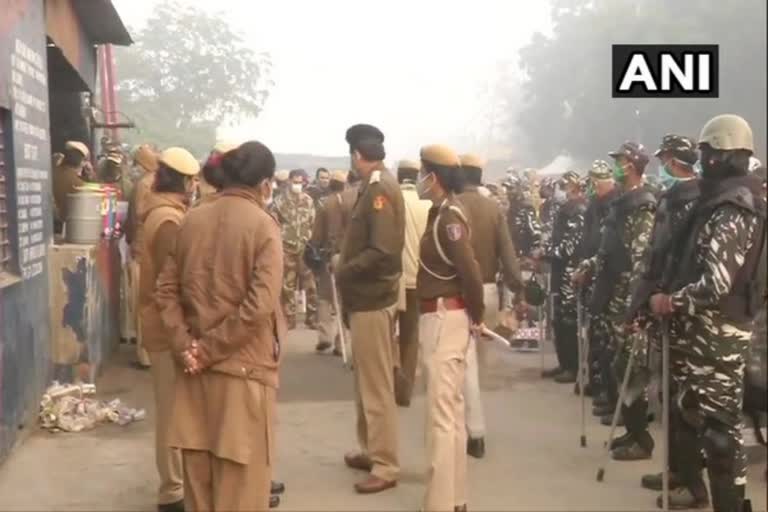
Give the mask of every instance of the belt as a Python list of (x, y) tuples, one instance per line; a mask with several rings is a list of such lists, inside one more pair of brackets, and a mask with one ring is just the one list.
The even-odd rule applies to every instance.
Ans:
[(438, 301), (442, 300), (443, 307), (447, 310), (459, 310), (466, 309), (466, 305), (462, 297), (458, 296), (452, 297), (443, 297), (435, 299), (420, 300), (420, 314), (433, 313), (438, 310)]

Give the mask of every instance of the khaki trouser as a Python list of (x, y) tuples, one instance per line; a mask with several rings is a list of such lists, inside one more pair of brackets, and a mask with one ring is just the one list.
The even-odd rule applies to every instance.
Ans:
[(415, 379), (418, 357), (419, 300), (415, 289), (406, 289), (406, 309), (398, 314), (399, 331), (398, 346), (397, 377), (395, 381), (395, 392), (398, 404), (408, 404), (411, 400)]
[(330, 274), (326, 268), (316, 274), (318, 296), (317, 315), (318, 341), (332, 343), (335, 348), (340, 348), (340, 344), (337, 338), (337, 323), (335, 319)]
[(137, 324), (138, 312), (137, 295), (134, 288), (138, 288), (138, 281), (134, 281), (133, 270), (133, 262), (130, 261), (122, 266), (121, 279), (120, 285), (121, 291), (120, 324), (120, 331), (121, 337), (125, 340), (130, 340), (137, 337)]
[(264, 450), (254, 450), (254, 459), (248, 464), (240, 464), (227, 459), (220, 458), (208, 451), (191, 450), (183, 449), (185, 508), (187, 512), (209, 511), (232, 512), (241, 511), (248, 512), (269, 510), (271, 470)]
[(370, 458), (373, 464), (371, 474), (384, 480), (391, 481), (397, 480), (399, 473), (397, 452), (398, 448), (398, 418), (394, 395), (393, 370), (394, 366), (393, 343), (393, 334), (395, 306), (386, 309), (366, 312), (354, 312), (349, 315), (352, 344), (352, 357), (354, 368), (356, 405), (357, 409), (357, 436), (362, 453)]
[(470, 322), (465, 310), (445, 310), (440, 301), (437, 312), (420, 315), (419, 334), (427, 386), (427, 411), (426, 434), (429, 465), (423, 510), (427, 512), (444, 511), (453, 511), (454, 507), (466, 504), (466, 436), (463, 388), (466, 366), (465, 360), (470, 338)]
[(155, 399), (156, 420), (155, 430), (155, 453), (156, 465), (160, 480), (160, 484), (158, 492), (158, 504), (165, 504), (176, 503), (184, 498), (182, 458), (181, 450), (168, 446), (168, 430), (173, 414), (174, 389), (176, 369), (170, 351), (149, 352)]
[(133, 312), (135, 316), (137, 351), (137, 358), (139, 363), (145, 366), (149, 366), (151, 363), (149, 356), (142, 343), (141, 328), (141, 323), (138, 304), (139, 304), (139, 293), (140, 271), (140, 266), (138, 261), (132, 260), (130, 263), (131, 280), (133, 284), (131, 291), (132, 293), (132, 301), (135, 305)]
[[(479, 340), (479, 344), (474, 337), (470, 340), (466, 361), (467, 365), (464, 392), (466, 408), (467, 429), (470, 437), (475, 438), (484, 437), (486, 429), (480, 389), (480, 368), (487, 364), (487, 351), (485, 347), (486, 340)], [(485, 309), (484, 320), (486, 327), (492, 330), (498, 326), (499, 311), (498, 288), (495, 283), (487, 283), (483, 285)]]

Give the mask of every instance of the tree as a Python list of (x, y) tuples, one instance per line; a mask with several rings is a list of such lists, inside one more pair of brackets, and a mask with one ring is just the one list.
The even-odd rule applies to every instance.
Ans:
[[(524, 80), (524, 105), (515, 121), (527, 136), (530, 149), (540, 163), (549, 161), (558, 154), (565, 153), (582, 162), (606, 157), (606, 153), (627, 139), (635, 139), (654, 148), (666, 133), (678, 133), (695, 137), (708, 118), (721, 113), (737, 113), (752, 123), (758, 154), (765, 158), (766, 108), (766, 0), (730, 0), (726, 2), (679, 2), (667, 0), (552, 0), (553, 34), (549, 37), (536, 33), (528, 45), (519, 51), (520, 65)], [(718, 44), (720, 59), (720, 99), (611, 99), (611, 44)]]
[(258, 116), (274, 83), (270, 80), (271, 60), (269, 54), (256, 52), (245, 45), (243, 39), (225, 20), (225, 14), (213, 14), (174, 0), (164, 0), (157, 5), (152, 15), (141, 29), (132, 31), (137, 44), (116, 51), (116, 62), (120, 110), (136, 123), (139, 131), (126, 133), (127, 137), (138, 142), (148, 141), (163, 147), (180, 144), (199, 156), (205, 155), (213, 145), (217, 127), (223, 123)]

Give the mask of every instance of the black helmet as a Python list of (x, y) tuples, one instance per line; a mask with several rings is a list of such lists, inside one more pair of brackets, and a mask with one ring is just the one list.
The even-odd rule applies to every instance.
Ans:
[(698, 160), (698, 155), (696, 149), (696, 143), (689, 137), (672, 134), (666, 134), (663, 138), (658, 150), (653, 155), (658, 157), (663, 153), (668, 152), (675, 158), (690, 165), (694, 165)]

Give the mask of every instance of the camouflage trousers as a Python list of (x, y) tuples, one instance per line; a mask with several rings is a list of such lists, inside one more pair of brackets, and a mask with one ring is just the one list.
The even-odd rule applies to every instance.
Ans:
[(732, 442), (735, 447), (729, 463), (732, 467), (735, 486), (746, 484), (747, 460), (741, 431), (743, 427), (742, 412), (744, 385), (745, 364), (752, 332), (739, 329), (728, 323), (721, 317), (709, 311), (695, 317), (686, 316), (682, 318), (683, 336), (675, 340), (674, 348), (671, 352), (671, 375), (679, 394), (675, 402), (684, 413), (688, 423), (695, 425), (700, 433), (704, 428), (712, 428), (724, 433)]
[(574, 267), (568, 267), (564, 272), (553, 274), (555, 280), (552, 284), (554, 290), (557, 295), (553, 297), (553, 319), (554, 340), (559, 366), (574, 373), (578, 371), (578, 328), (576, 290), (571, 282), (571, 278), (574, 271)]
[(310, 330), (315, 327), (317, 320), (317, 288), (314, 276), (311, 270), (304, 262), (303, 253), (296, 253), (284, 252), (284, 278), (282, 292), (282, 303), (285, 315), (289, 328), (296, 328), (296, 290), (305, 290), (306, 298), (306, 314), (305, 323)]
[(588, 359), (590, 371), (590, 382), (602, 390), (606, 390), (605, 366), (604, 362), (606, 359), (610, 362), (612, 358), (609, 353), (611, 349), (610, 345), (611, 331), (610, 325), (607, 318), (604, 314), (590, 314), (588, 321), (589, 352)]

